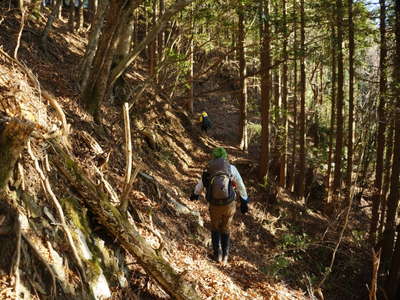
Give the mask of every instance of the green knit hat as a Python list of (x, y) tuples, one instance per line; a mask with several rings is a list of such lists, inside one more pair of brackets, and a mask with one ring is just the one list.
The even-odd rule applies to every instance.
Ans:
[(212, 152), (212, 156), (214, 159), (221, 158), (227, 159), (227, 155), (228, 157), (226, 150), (222, 147), (219, 147), (215, 148)]

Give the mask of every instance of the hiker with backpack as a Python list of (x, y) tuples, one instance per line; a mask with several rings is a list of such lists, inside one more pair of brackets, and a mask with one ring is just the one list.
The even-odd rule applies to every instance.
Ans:
[(227, 158), (227, 153), (224, 148), (220, 147), (212, 150), (212, 159), (208, 164), (206, 169), (203, 173), (192, 194), (189, 200), (198, 200), (201, 192), (204, 188), (206, 192), (206, 199), (209, 204), (209, 208), (211, 223), (211, 236), (213, 252), (213, 259), (218, 262), (227, 263), (230, 246), (230, 228), (236, 209), (236, 191), (240, 199), (240, 209), (243, 214), (248, 213), (248, 205), (249, 199), (247, 195), (246, 189), (240, 174), (235, 166), (230, 164)]
[(207, 113), (204, 111), (203, 111), (200, 116), (201, 128), (201, 130), (205, 132), (207, 135), (207, 130), (211, 128), (212, 126), (212, 124), (209, 118)]

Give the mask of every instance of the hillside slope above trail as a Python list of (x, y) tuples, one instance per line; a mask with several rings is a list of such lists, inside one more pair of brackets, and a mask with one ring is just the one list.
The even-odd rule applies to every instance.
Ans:
[[(170, 99), (161, 98), (149, 88), (130, 112), (133, 139), (134, 167), (141, 165), (141, 170), (130, 194), (132, 222), (151, 248), (155, 248), (186, 281), (191, 282), (203, 299), (214, 297), (225, 299), (302, 299), (304, 293), (280, 282), (267, 274), (264, 259), (268, 248), (273, 246), (274, 238), (259, 221), (263, 207), (254, 202), (253, 213), (245, 216), (236, 213), (233, 236), (234, 246), (230, 263), (226, 267), (208, 260), (209, 244), (209, 222), (208, 209), (204, 199), (198, 202), (190, 202), (188, 198), (209, 157), (209, 151), (216, 146), (223, 146), (227, 148), (234, 163), (245, 158), (231, 141), (201, 135), (197, 122)], [(169, 297), (145, 271), (136, 258), (128, 253), (99, 221), (90, 207), (84, 205), (84, 197), (56, 167), (49, 154), (53, 148), (47, 139), (31, 137), (29, 150), (24, 149), (11, 183), (9, 194), (5, 197), (14, 209), (25, 216), (26, 225), (29, 231), (22, 240), (19, 287), (27, 299), (46, 299), (53, 294), (59, 299), (83, 299), (81, 294), (82, 272), (60, 225), (59, 212), (37, 169), (42, 169), (54, 194), (60, 201), (67, 225), (83, 262), (85, 272), (97, 298), (134, 299), (139, 294), (146, 294), (149, 299), (165, 299)], [(84, 36), (63, 32), (54, 34), (49, 46), (64, 58), (59, 61), (49, 59), (42, 54), (35, 34), (29, 36), (21, 50), (20, 61), (31, 61), (32, 73), (37, 74), (37, 86), (26, 80), (26, 69), (20, 69), (8, 58), (1, 56), (1, 88), (0, 111), (12, 117), (37, 123), (51, 131), (60, 131), (59, 117), (41, 94), (42, 87), (53, 93), (66, 116), (70, 129), (70, 154), (98, 190), (115, 200), (122, 194), (126, 167), (124, 131), (121, 107), (107, 101), (102, 108), (102, 124), (95, 124), (90, 116), (79, 105), (79, 92), (76, 87), (75, 68), (84, 49)], [(254, 198), (256, 190), (250, 182), (251, 168), (239, 166)], [(15, 277), (1, 277), (1, 287), (15, 288)], [(226, 132), (222, 127), (221, 133), (233, 138), (233, 131)], [(132, 84), (141, 81), (133, 75)], [(9, 299), (15, 298), (15, 294), (10, 292)], [(66, 26), (61, 21), (55, 26)], [(31, 51), (24, 47), (29, 43)], [(34, 33), (39, 29), (31, 27)]]
[[(135, 158), (143, 167), (143, 175), (139, 176), (131, 196), (137, 214), (139, 231), (152, 247), (157, 248), (163, 243), (164, 257), (180, 272), (184, 272), (187, 280), (193, 282), (197, 289), (205, 298), (211, 295), (220, 295), (228, 299), (265, 299), (285, 287), (270, 285), (270, 280), (257, 270), (255, 266), (242, 260), (227, 267), (216, 265), (207, 259), (208, 221), (209, 223), (206, 203), (190, 203), (187, 199), (190, 189), (201, 171), (201, 163), (207, 159), (208, 154), (202, 150), (202, 146), (193, 144), (190, 140), (199, 138), (181, 124), (188, 118), (182, 115), (183, 121), (175, 115), (185, 114), (172, 108), (166, 109), (168, 103), (153, 95), (157, 102), (144, 101), (155, 109), (142, 115), (140, 119), (131, 115), (137, 130), (133, 130), (134, 140)], [(66, 110), (72, 133), (69, 138), (72, 146), (72, 155), (86, 171), (87, 175), (105, 192), (110, 188), (103, 184), (107, 181), (118, 196), (122, 193), (124, 166), (122, 121), (114, 122), (120, 113), (112, 107), (103, 107), (108, 112), (102, 127), (97, 127), (79, 116), (86, 116), (77, 106)], [(31, 180), (38, 177), (32, 161), (27, 155), (21, 164), (25, 172), (25, 188), (14, 186), (21, 194), (31, 195), (30, 205), (22, 202), (18, 204), (28, 212), (28, 222), (32, 225), (36, 223), (37, 237), (46, 243), (37, 243), (49, 265), (56, 255), (67, 260), (69, 253), (64, 251), (60, 240), (52, 237), (55, 228), (38, 224), (47, 224), (46, 218), (58, 215), (53, 207), (47, 201), (39, 180)], [(146, 277), (134, 258), (125, 253), (118, 261), (112, 272), (121, 272), (127, 279), (135, 274), (143, 274), (122, 286), (123, 276), (118, 283), (109, 277), (105, 268), (102, 274), (115, 298), (123, 299), (130, 289), (147, 289), (153, 298), (166, 296), (155, 287), (145, 287), (142, 279)], [(79, 217), (85, 225), (77, 225), (74, 211), (88, 208), (79, 207), (79, 201), (70, 206), (65, 202), (64, 206), (67, 222), (71, 228), (79, 228), (91, 236), (91, 240), (102, 242), (112, 258), (119, 249), (96, 221), (91, 219), (90, 212)], [(49, 181), (57, 196), (64, 199), (76, 199), (80, 196), (72, 191), (67, 182), (52, 175)], [(95, 172), (100, 154), (95, 151), (93, 144), (97, 145), (97, 149), (106, 149), (111, 152), (107, 165), (99, 172)], [(35, 154), (41, 153), (40, 157), (45, 158), (47, 151), (47, 142), (33, 139), (31, 143)], [(38, 97), (33, 98), (31, 93), (30, 100), (42, 105), (43, 110), (47, 110), (47, 105)], [(10, 81), (16, 78), (4, 63), (3, 70)], [(107, 264), (103, 257), (96, 262), (103, 268)], [(24, 110), (25, 102), (19, 102), (15, 99), (14, 103)], [(57, 123), (56, 116), (52, 116), (47, 122)], [(199, 215), (205, 222), (205, 227), (199, 225)], [(74, 285), (66, 278), (63, 285)], [(68, 99), (62, 99), (63, 108), (68, 103)], [(41, 283), (36, 283), (31, 288), (38, 289)], [(179, 209), (179, 205), (187, 208), (182, 213)], [(162, 112), (157, 112), (155, 107), (163, 107)], [(200, 215), (186, 213), (199, 211)], [(142, 133), (147, 129), (153, 134)], [(75, 293), (71, 289), (69, 297)], [(88, 247), (93, 251), (94, 244)], [(232, 256), (235, 261), (236, 250)], [(45, 253), (53, 251), (51, 255)], [(29, 283), (25, 284), (29, 290)], [(128, 263), (131, 267), (126, 269)], [(148, 141), (153, 138), (153, 143)], [(174, 126), (168, 125), (172, 122)]]

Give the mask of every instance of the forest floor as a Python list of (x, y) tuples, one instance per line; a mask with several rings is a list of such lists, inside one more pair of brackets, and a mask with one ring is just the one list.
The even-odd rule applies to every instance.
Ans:
[[(204, 198), (197, 202), (190, 202), (188, 198), (209, 158), (210, 150), (220, 145), (227, 149), (231, 162), (237, 166), (246, 184), (251, 201), (249, 214), (242, 215), (238, 210), (234, 219), (230, 262), (226, 265), (218, 264), (207, 258), (210, 251), (208, 234), (198, 236), (191, 219), (174, 211), (154, 187), (143, 179), (138, 180), (133, 193), (136, 205), (145, 217), (147, 223), (151, 223), (161, 234), (167, 245), (167, 260), (179, 270), (187, 271), (188, 280), (193, 282), (204, 299), (312, 299), (310, 292), (328, 270), (329, 263), (342, 225), (341, 218), (331, 221), (319, 212), (307, 208), (287, 191), (278, 188), (277, 200), (272, 202), (268, 197), (265, 187), (256, 180), (256, 169), (258, 156), (254, 146), (248, 154), (237, 148), (238, 115), (238, 103), (224, 99), (213, 100), (202, 98), (195, 103), (195, 116), (189, 116), (176, 104), (159, 97), (149, 90), (133, 110), (131, 117), (143, 118), (144, 127), (160, 131), (169, 145), (161, 143), (158, 149), (150, 148), (141, 136), (140, 124), (134, 123), (138, 130), (133, 132), (138, 158), (147, 165), (146, 172), (150, 174), (169, 192), (178, 200), (194, 211), (198, 211), (203, 219), (205, 229), (209, 227), (208, 209)], [(124, 172), (124, 136), (120, 108), (110, 102), (102, 107), (102, 126), (93, 125), (91, 118), (80, 108), (77, 78), (79, 62), (84, 53), (86, 34), (72, 34), (67, 31), (67, 22), (58, 22), (49, 41), (49, 50), (46, 56), (39, 46), (40, 30), (34, 22), (28, 22), (23, 34), (19, 57), (36, 75), (42, 87), (52, 92), (61, 104), (73, 129), (71, 137), (74, 154), (89, 173), (96, 160), (82, 139), (83, 130), (93, 136), (104, 149), (111, 152), (108, 168), (105, 174), (118, 192), (121, 188)], [(351, 224), (336, 255), (336, 261), (326, 283), (322, 288), (326, 299), (366, 299), (369, 262), (362, 244), (366, 230), (363, 226), (366, 217), (363, 210), (357, 209), (351, 215)], [(127, 258), (132, 274), (129, 289), (114, 288), (113, 299), (164, 299), (168, 298), (145, 273), (132, 256)], [(5, 18), (0, 35), (0, 44), (6, 52), (12, 53), (18, 23), (11, 18)], [(203, 110), (207, 111), (214, 124), (208, 135), (200, 133), (197, 115)], [(2, 76), (12, 77), (16, 66), (2, 65)], [(142, 233), (150, 242), (156, 244), (157, 239), (144, 229)], [(7, 279), (0, 277), (0, 288), (6, 286)], [(159, 117), (167, 111), (172, 111), (175, 116)], [(357, 208), (364, 203), (355, 203)], [(110, 238), (103, 234), (106, 241)]]

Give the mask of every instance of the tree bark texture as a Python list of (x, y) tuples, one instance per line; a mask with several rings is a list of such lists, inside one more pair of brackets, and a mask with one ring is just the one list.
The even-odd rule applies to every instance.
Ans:
[(282, 118), (281, 122), (282, 130), (282, 149), (280, 159), (280, 170), (279, 183), (282, 187), (286, 186), (287, 159), (288, 135), (288, 106), (287, 102), (288, 92), (288, 66), (287, 62), (288, 58), (288, 54), (287, 50), (288, 42), (287, 19), (286, 14), (286, 0), (282, 0), (283, 26), (283, 35), (284, 33), (282, 48), (283, 46), (283, 55), (282, 76), (282, 86), (281, 90), (282, 104)]
[(15, 164), (26, 144), (26, 142), (30, 134), (33, 130), (33, 126), (26, 123), (17, 119), (13, 119), (0, 115), (0, 190), (5, 188), (12, 174)]
[(240, 92), (239, 97), (240, 113), (239, 126), (239, 130), (240, 148), (246, 152), (248, 147), (247, 134), (247, 94), (246, 71), (246, 64), (244, 43), (245, 39), (244, 9), (244, 7), (241, 2), (238, 11), (238, 43), (237, 47), (238, 51), (239, 69)]
[(263, 0), (261, 3), (260, 15), (261, 19), (260, 27), (261, 45), (261, 51), (260, 55), (261, 65), (261, 107), (260, 105), (261, 113), (261, 150), (259, 168), (259, 177), (262, 181), (268, 172), (269, 158), (269, 127), (271, 90), (272, 86), (270, 73), (271, 65), (270, 33), (269, 14), (269, 0)]
[[(160, 31), (160, 32), (158, 35), (157, 42), (158, 48), (157, 53), (158, 51), (158, 63), (162, 63), (160, 62), (163, 61), (163, 57), (165, 40), (165, 33), (164, 31)], [(164, 13), (165, 11), (165, 5), (164, 0), (159, 0), (159, 6), (158, 15), (158, 19), (160, 19)]]
[(190, 20), (191, 34), (189, 44), (190, 42), (190, 50), (189, 61), (190, 67), (188, 76), (188, 80), (190, 84), (189, 91), (189, 96), (188, 100), (187, 105), (188, 112), (193, 113), (194, 111), (194, 38), (196, 30), (194, 24), (194, 9), (193, 5), (191, 5), (190, 10)]
[(348, 129), (347, 152), (347, 159), (346, 182), (346, 194), (345, 205), (349, 205), (347, 204), (350, 203), (351, 191), (353, 168), (353, 135), (354, 113), (354, 54), (355, 50), (354, 35), (353, 10), (353, 0), (348, 0), (349, 30), (349, 87), (348, 120)]
[(69, 15), (68, 24), (69, 30), (72, 34), (75, 30), (75, 25), (74, 27), (75, 21), (75, 0), (71, 0), (69, 3)]
[(124, 58), (129, 55), (130, 49), (131, 51), (133, 32), (134, 20), (134, 16), (135, 10), (133, 9), (128, 11), (127, 11), (122, 20), (123, 24), (120, 28), (119, 33), (119, 39), (117, 48), (115, 56), (114, 63), (116, 65)]
[[(91, 25), (92, 24), (94, 23), (94, 19), (96, 15), (99, 4), (98, 0), (89, 0), (88, 13), (88, 21)], [(101, 1), (100, 4), (103, 2), (105, 1)]]
[(97, 8), (96, 12), (91, 25), (91, 28), (88, 40), (88, 44), (86, 47), (86, 51), (81, 63), (80, 75), (81, 91), (85, 90), (89, 76), (92, 70), (92, 65), (98, 46), (100, 36), (102, 27), (104, 22), (106, 8), (109, 6), (108, 0), (103, 0)]
[(44, 49), (48, 48), (47, 47), (47, 39), (51, 28), (53, 24), (55, 19), (58, 17), (62, 4), (62, 0), (57, 0), (56, 4), (55, 4), (51, 13), (47, 21), (42, 33), (41, 42)]
[(298, 49), (297, 26), (297, 0), (293, 0), (292, 8), (293, 30), (293, 47), (294, 51), (293, 68), (293, 78), (292, 82), (293, 98), (292, 110), (293, 116), (292, 141), (291, 162), (288, 168), (287, 176), (288, 178), (288, 186), (287, 188), (291, 191), (293, 191), (296, 174), (295, 167), (296, 169), (297, 149), (297, 107), (298, 91), (297, 82), (298, 78), (297, 75), (298, 71), (297, 56), (296, 54)]
[(335, 42), (336, 38), (336, 33), (335, 26), (332, 20), (331, 29), (332, 38), (331, 47), (331, 102), (330, 125), (329, 145), (328, 156), (328, 163), (326, 179), (326, 185), (328, 188), (327, 207), (330, 206), (332, 199), (332, 166), (333, 150), (333, 146), (335, 131), (336, 102), (336, 81), (337, 77), (336, 74), (337, 66)]
[[(393, 155), (392, 170), (390, 182), (390, 190), (387, 202), (387, 216), (386, 218), (384, 235), (383, 256), (384, 267), (396, 262), (397, 258), (392, 262), (393, 257), (393, 248), (395, 235), (396, 221), (396, 214), (399, 202), (399, 186), (400, 164), (400, 68), (394, 68), (393, 76), (394, 96), (395, 100), (394, 113), (395, 118)], [(395, 23), (395, 37), (396, 41), (395, 46), (394, 64), (399, 67), (400, 63), (400, 0), (395, 0), (395, 7), (396, 16)], [(395, 272), (391, 271), (389, 276), (388, 283), (387, 292), (389, 296), (389, 299), (395, 299), (394, 283), (397, 281), (399, 277), (398, 270)]]
[(398, 299), (397, 295), (400, 287), (400, 238), (399, 233), (398, 231), (395, 247), (394, 249), (392, 262), (391, 264), (389, 276), (387, 284), (387, 293), (389, 297), (389, 300), (396, 300)]
[[(149, 54), (150, 52), (149, 58), (150, 62), (149, 63), (150, 66), (149, 71), (150, 75), (154, 78), (156, 77), (157, 59), (157, 41), (158, 35), (156, 39), (155, 37), (152, 42), (149, 45)], [(151, 22), (153, 28), (157, 22), (157, 0), (152, 0), (152, 7)]]
[[(386, 119), (385, 112), (386, 86), (387, 86), (386, 65), (387, 50), (386, 41), (386, 5), (385, 0), (380, 0), (380, 45), (379, 82), (379, 93), (378, 116), (377, 146), (376, 155), (375, 178), (374, 187), (375, 189), (372, 201), (372, 216), (369, 237), (371, 244), (375, 244), (376, 240), (376, 233), (378, 225), (379, 213), (379, 208), (382, 200), (381, 199), (384, 195), (381, 194), (382, 190), (383, 168), (383, 162), (385, 142)], [(382, 214), (385, 208), (381, 207)]]
[(100, 38), (98, 47), (93, 61), (93, 65), (89, 76), (88, 83), (82, 93), (82, 101), (86, 110), (93, 115), (95, 120), (98, 121), (100, 116), (100, 104), (104, 99), (109, 86), (108, 79), (118, 40), (118, 32), (121, 15), (124, 9), (127, 9), (123, 0), (111, 1), (109, 9), (107, 11), (107, 15), (106, 19), (108, 23), (105, 27)]
[[(337, 64), (338, 69), (337, 86), (337, 99), (336, 122), (336, 137), (335, 160), (335, 166), (334, 173), (333, 188), (334, 198), (336, 198), (340, 192), (342, 176), (341, 174), (342, 168), (342, 161), (343, 139), (343, 119), (344, 85), (343, 55), (342, 45), (343, 39), (343, 4), (342, 0), (336, 0), (337, 26), (337, 43), (336, 47), (337, 51)], [(338, 203), (334, 203), (335, 206)]]
[(76, 19), (76, 23), (75, 28), (78, 32), (83, 28), (84, 20), (84, 15), (83, 0), (80, 0), (79, 3), (78, 7), (76, 7), (75, 11)]
[(299, 143), (300, 147), (299, 154), (299, 165), (298, 167), (299, 173), (298, 177), (296, 181), (297, 185), (295, 190), (299, 197), (304, 197), (305, 183), (305, 159), (306, 161), (305, 152), (305, 102), (306, 84), (305, 61), (305, 21), (304, 0), (301, 0), (300, 3), (300, 45), (301, 49), (300, 66), (300, 107), (299, 126), (300, 124), (299, 133)]
[[(381, 237), (384, 229), (384, 224), (386, 219), (387, 203), (387, 197), (389, 189), (390, 182), (391, 168), (393, 153), (394, 126), (393, 114), (388, 110), (387, 115), (388, 122), (387, 131), (385, 142), (386, 146), (385, 152), (384, 169), (384, 173), (382, 186), (381, 209), (379, 231)], [(387, 106), (390, 107), (392, 104), (391, 99)]]

